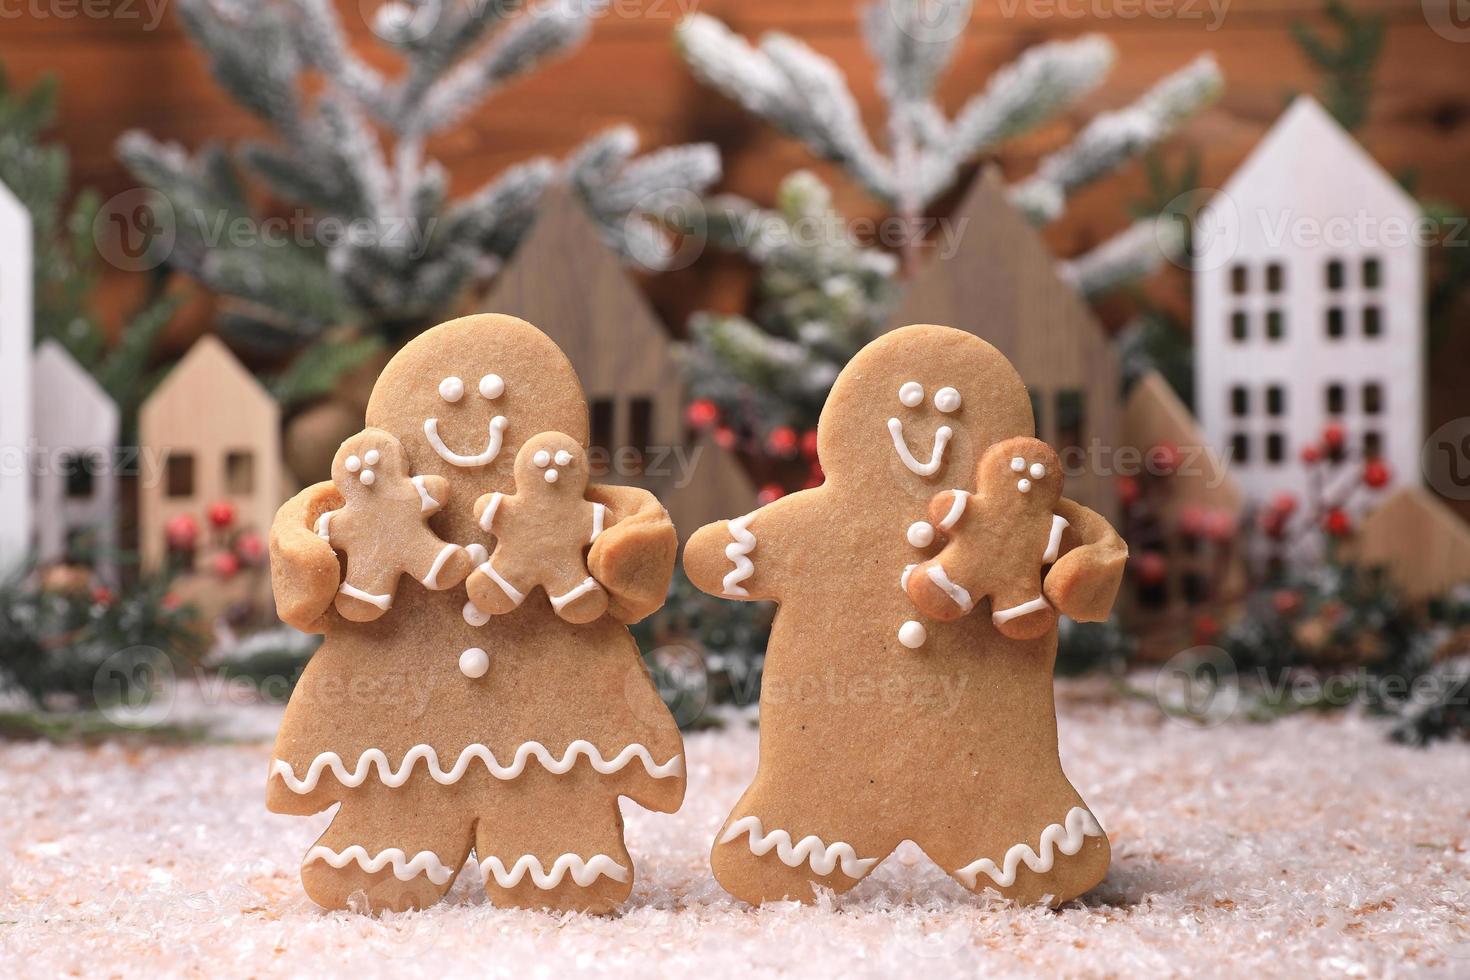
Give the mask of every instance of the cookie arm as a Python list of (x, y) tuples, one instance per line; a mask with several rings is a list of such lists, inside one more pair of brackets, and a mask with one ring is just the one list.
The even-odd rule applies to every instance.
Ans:
[(1098, 514), (1064, 497), (1058, 503), (1056, 513), (1067, 521), (1069, 526), (1063, 534), (1062, 553), (1045, 577), (1044, 595), (1058, 611), (1079, 622), (1102, 621), (1108, 618), (1122, 579), (1128, 552), (1126, 544), (1108, 522)]
[(609, 613), (622, 623), (635, 623), (659, 609), (666, 600), (678, 547), (676, 530), (667, 512), (652, 494), (639, 488), (615, 486), (593, 485), (587, 488), (586, 500), (604, 506), (603, 528), (592, 543), (587, 562), (589, 572), (609, 594)]
[(746, 601), (779, 600), (779, 584), (785, 577), (784, 568), (791, 564), (791, 556), (803, 554), (804, 549), (796, 540), (801, 528), (808, 525), (801, 519), (811, 512), (821, 513), (819, 488), (785, 496), (749, 514), (727, 521), (720, 521), (703, 527), (690, 538), (684, 549), (684, 569), (691, 582), (702, 591), (718, 597)]
[(272, 587), (279, 618), (290, 626), (307, 633), (324, 633), (326, 612), (330, 608), (341, 581), (341, 568), (334, 549), (315, 529), (322, 514), (342, 507), (345, 502), (332, 482), (323, 482), (307, 488), (283, 504), (273, 521), (269, 538)]

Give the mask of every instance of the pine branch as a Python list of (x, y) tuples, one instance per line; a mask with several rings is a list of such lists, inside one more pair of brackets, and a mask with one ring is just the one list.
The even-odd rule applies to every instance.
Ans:
[(310, 346), (294, 359), (288, 368), (268, 381), (267, 386), (278, 403), (288, 408), (331, 393), (341, 378), (384, 349), (381, 339), (374, 337), (356, 339), (324, 338)]
[(1123, 231), (1076, 258), (1062, 264), (1059, 271), (1063, 279), (1072, 283), (1083, 296), (1090, 299), (1145, 277), (1160, 268), (1165, 262), (1178, 260), (1184, 249), (1184, 235), (1177, 222), (1164, 220), (1138, 220)]

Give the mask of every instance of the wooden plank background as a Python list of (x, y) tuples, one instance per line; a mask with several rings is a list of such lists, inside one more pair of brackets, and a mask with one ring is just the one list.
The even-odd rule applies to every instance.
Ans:
[[(649, 147), (690, 140), (714, 140), (726, 155), (726, 189), (768, 202), (784, 173), (815, 163), (805, 150), (695, 82), (672, 49), (670, 34), (679, 14), (693, 7), (718, 16), (748, 37), (769, 29), (792, 32), (832, 58), (848, 73), (870, 124), (878, 124), (880, 101), (851, 0), (617, 0), (582, 50), (511, 86), (430, 148), (452, 171), (455, 192), (467, 193), (528, 154), (565, 152), (598, 127), (621, 122), (634, 124)], [(1319, 0), (1214, 0), (1220, 15), (1204, 0), (1149, 0), (1168, 16), (1136, 16), (1144, 0), (982, 0), (941, 92), (945, 105), (953, 110), (997, 68), (1037, 41), (1098, 31), (1110, 36), (1120, 53), (1110, 80), (1074, 112), (1025, 140), (1008, 145), (998, 161), (1009, 177), (1025, 175), (1040, 155), (1060, 145), (1096, 111), (1126, 103), (1158, 77), (1204, 51), (1214, 51), (1228, 80), (1224, 100), (1191, 124), (1174, 146), (1200, 152), (1207, 185), (1219, 185), (1273, 121), (1291, 92), (1316, 89), (1318, 81), (1290, 38), (1289, 24), (1298, 19), (1322, 26)], [(0, 58), (21, 84), (54, 70), (64, 80), (63, 113), (57, 136), (72, 149), (76, 181), (113, 195), (133, 185), (112, 154), (116, 137), (134, 127), (190, 146), (262, 133), (257, 123), (221, 94), (169, 8), (154, 31), (145, 28), (160, 0), (88, 0), (113, 15), (85, 17), (78, 0), (28, 0), (0, 9)], [(1470, 207), (1465, 175), (1470, 149), (1470, 45), (1441, 38), (1428, 26), (1419, 0), (1357, 0), (1356, 8), (1376, 10), (1389, 19), (1376, 100), (1362, 140), (1391, 171), (1417, 173), (1421, 192)], [(1055, 252), (1068, 256), (1125, 225), (1127, 205), (1144, 191), (1143, 175), (1137, 168), (1079, 194), (1067, 219), (1046, 232)], [(723, 262), (702, 261), (693, 268), (648, 282), (654, 305), (676, 333), (694, 308), (739, 308), (747, 281)], [(383, 68), (393, 63), (372, 41), (358, 10), (375, 8), (374, 0), (339, 0), (361, 49)], [(111, 276), (101, 305), (113, 321), (142, 288), (140, 276)], [(816, 168), (839, 183), (839, 205), (854, 215), (877, 216), (881, 209), (824, 165)], [(209, 304), (196, 304), (176, 333), (178, 344), (207, 324)], [(1114, 325), (1127, 310), (1110, 303), (1103, 316)], [(1157, 286), (1160, 295), (1179, 297), (1179, 284)], [(954, 206), (953, 194), (937, 210)]]

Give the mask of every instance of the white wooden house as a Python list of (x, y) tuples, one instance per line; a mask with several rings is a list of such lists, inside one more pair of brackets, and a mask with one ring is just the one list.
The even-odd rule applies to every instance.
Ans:
[(114, 456), (119, 433), (119, 413), (116, 403), (59, 343), (47, 339), (35, 353), (33, 379), (33, 422), (36, 448), (41, 457), (35, 466), (34, 491), (35, 556), (43, 564), (63, 561), (74, 556), (79, 543), (88, 555), (95, 557), (94, 565), (106, 578), (115, 567), (117, 484)]
[(25, 558), (31, 542), (30, 490), (31, 405), (30, 382), (33, 317), (32, 233), (29, 212), (8, 188), (0, 182), (0, 575), (13, 569)]
[(1310, 489), (1301, 449), (1318, 441), (1329, 422), (1344, 426), (1348, 459), (1380, 458), (1390, 466), (1396, 486), (1418, 483), (1424, 412), (1424, 252), (1414, 240), (1422, 212), (1416, 203), (1313, 98), (1299, 97), (1210, 203), (1196, 230), (1195, 313), (1196, 410), (1204, 429), (1249, 499), (1261, 504), (1283, 491), (1306, 497)]

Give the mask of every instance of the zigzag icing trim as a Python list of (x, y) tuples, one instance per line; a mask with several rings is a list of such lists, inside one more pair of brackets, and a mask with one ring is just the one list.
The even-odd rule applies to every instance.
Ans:
[(1103, 831), (1092, 814), (1083, 807), (1073, 807), (1065, 816), (1065, 824), (1051, 824), (1042, 831), (1040, 837), (1040, 853), (1032, 849), (1028, 843), (1018, 843), (1007, 850), (1001, 868), (988, 858), (981, 858), (954, 872), (971, 889), (977, 887), (978, 875), (983, 873), (1002, 889), (1014, 885), (1020, 865), (1024, 863), (1033, 872), (1044, 874), (1053, 870), (1056, 851), (1065, 856), (1073, 856), (1081, 849), (1087, 836), (1103, 836)]
[(487, 886), (492, 875), (501, 888), (513, 888), (529, 873), (532, 883), (539, 889), (546, 890), (558, 887), (569, 872), (576, 886), (587, 888), (600, 877), (605, 876), (615, 881), (624, 882), (628, 880), (629, 870), (607, 855), (599, 854), (586, 861), (578, 855), (567, 853), (557, 857), (548, 872), (536, 855), (523, 855), (507, 870), (500, 859), (493, 856), (480, 863), (480, 872)]
[(732, 823), (719, 841), (722, 845), (748, 833), (750, 850), (757, 856), (763, 856), (775, 848), (778, 857), (783, 863), (794, 868), (807, 863), (816, 874), (829, 875), (840, 864), (843, 875), (856, 879), (865, 876), (878, 862), (878, 858), (860, 859), (850, 844), (838, 841), (826, 846), (816, 835), (810, 835), (793, 844), (790, 834), (786, 830), (777, 829), (765, 834), (759, 818), (753, 815), (741, 818)]
[(722, 588), (725, 595), (740, 597), (749, 596), (748, 590), (739, 584), (752, 576), (755, 570), (754, 564), (748, 556), (755, 549), (757, 542), (756, 536), (748, 528), (755, 514), (751, 513), (728, 522), (728, 530), (733, 540), (725, 549), (726, 557), (735, 565), (734, 569), (725, 575), (722, 582)]
[(424, 759), (428, 774), (442, 786), (459, 782), (474, 761), (482, 762), (491, 776), (503, 780), (514, 779), (523, 774), (529, 760), (534, 757), (549, 772), (560, 775), (569, 771), (583, 755), (599, 774), (608, 775), (621, 771), (634, 759), (639, 760), (651, 778), (659, 779), (685, 775), (682, 755), (677, 755), (661, 765), (655, 763), (648, 749), (639, 743), (630, 744), (611, 760), (606, 760), (592, 743), (579, 739), (570, 743), (559, 760), (541, 743), (534, 741), (522, 743), (509, 766), (502, 766), (487, 746), (477, 743), (464, 748), (451, 770), (446, 771), (440, 767), (437, 754), (431, 746), (421, 743), (408, 750), (396, 772), (383, 750), (373, 748), (363, 751), (353, 771), (346, 768), (341, 757), (335, 752), (322, 753), (313, 760), (305, 777), (298, 779), (289, 763), (280, 759), (273, 760), (271, 775), (280, 778), (289, 789), (299, 795), (315, 791), (323, 772), (329, 769), (342, 786), (357, 788), (365, 782), (371, 770), (375, 770), (382, 785), (399, 789), (412, 776), (415, 765)]
[(433, 884), (442, 885), (449, 881), (454, 871), (446, 866), (431, 851), (421, 851), (409, 860), (404, 850), (396, 848), (389, 848), (372, 857), (362, 845), (351, 845), (339, 853), (323, 845), (317, 845), (310, 849), (303, 860), (303, 865), (320, 860), (339, 870), (355, 862), (364, 872), (377, 873), (390, 865), (397, 879), (408, 881), (421, 874), (426, 875)]

